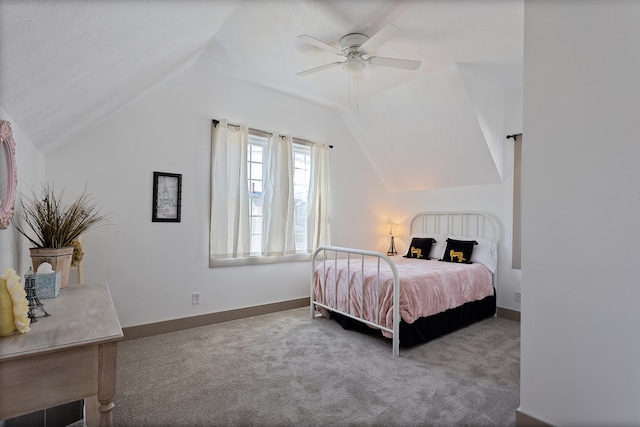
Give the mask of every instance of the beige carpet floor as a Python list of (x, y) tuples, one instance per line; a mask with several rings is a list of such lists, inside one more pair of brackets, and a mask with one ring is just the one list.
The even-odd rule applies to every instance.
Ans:
[(114, 423), (118, 426), (513, 426), (519, 401), (520, 323), (502, 318), (491, 318), (423, 345), (400, 351), (400, 357), (391, 357), (391, 340), (342, 329), (334, 320), (309, 318), (308, 308), (302, 308), (119, 343)]

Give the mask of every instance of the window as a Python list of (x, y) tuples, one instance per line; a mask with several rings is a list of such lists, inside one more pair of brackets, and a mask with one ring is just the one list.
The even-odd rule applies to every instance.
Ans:
[[(268, 144), (268, 138), (250, 130), (247, 151), (247, 177), (250, 206), (249, 212), (250, 220), (250, 256), (260, 256), (263, 251), (262, 238), (263, 234), (264, 176), (265, 169), (263, 163)], [(310, 146), (293, 142), (292, 147), (293, 181), (294, 208), (293, 208), (295, 253), (308, 253), (307, 234), (307, 212), (311, 166), (311, 152)]]
[(230, 125), (223, 121), (215, 122), (212, 131), (210, 261), (212, 267), (309, 259), (313, 250), (320, 245), (329, 244), (328, 203), (328, 146), (316, 145), (284, 136), (249, 129), (245, 126)]

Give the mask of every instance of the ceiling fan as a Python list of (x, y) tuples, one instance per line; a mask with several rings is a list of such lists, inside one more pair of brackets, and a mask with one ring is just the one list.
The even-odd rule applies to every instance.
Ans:
[(367, 64), (395, 68), (410, 70), (416, 70), (421, 66), (421, 61), (385, 57), (368, 56), (380, 46), (401, 32), (400, 28), (394, 25), (389, 23), (372, 36), (370, 37), (360, 33), (351, 33), (344, 36), (339, 41), (341, 49), (335, 47), (322, 41), (308, 35), (299, 35), (298, 39), (315, 46), (333, 53), (347, 58), (343, 61), (334, 62), (296, 73), (299, 76), (303, 76), (338, 66), (340, 66), (351, 75), (360, 75)]

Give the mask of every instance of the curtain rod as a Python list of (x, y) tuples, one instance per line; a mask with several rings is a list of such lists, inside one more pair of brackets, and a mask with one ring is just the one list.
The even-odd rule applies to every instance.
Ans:
[(507, 135), (506, 138), (507, 139), (513, 138), (515, 140), (516, 137), (521, 136), (522, 136), (522, 133), (518, 133), (518, 134)]
[[(292, 137), (292, 141), (293, 140), (313, 145), (315, 145), (315, 142), (307, 140), (300, 138)], [(271, 136), (273, 136), (273, 133), (253, 128), (248, 128), (249, 130)], [(212, 119), (213, 126), (215, 127), (219, 124), (219, 120), (215, 119)], [(229, 123), (227, 125), (235, 127), (239, 129), (240, 125)], [(333, 149), (333, 145), (329, 145), (329, 148)]]

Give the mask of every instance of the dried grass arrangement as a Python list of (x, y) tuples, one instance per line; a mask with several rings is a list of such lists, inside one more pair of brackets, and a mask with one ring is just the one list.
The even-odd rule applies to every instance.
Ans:
[(97, 227), (107, 219), (100, 212), (100, 207), (94, 201), (93, 196), (89, 194), (85, 188), (79, 196), (69, 205), (62, 204), (63, 191), (56, 195), (53, 185), (46, 184), (40, 194), (33, 192), (31, 198), (21, 198), (21, 212), (14, 217), (14, 224), (17, 230), (31, 242), (35, 248), (62, 248), (72, 246), (74, 241), (82, 234)]

